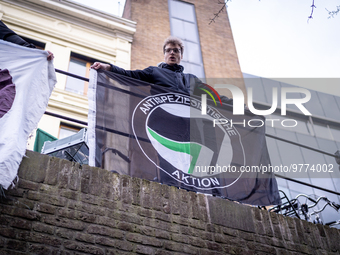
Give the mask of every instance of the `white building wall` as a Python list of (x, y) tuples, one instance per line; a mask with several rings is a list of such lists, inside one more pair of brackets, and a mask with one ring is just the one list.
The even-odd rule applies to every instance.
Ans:
[[(130, 69), (131, 61), (131, 45), (135, 31), (136, 23), (113, 15), (98, 11), (74, 2), (66, 0), (61, 1), (45, 0), (0, 0), (0, 19), (10, 28), (21, 36), (41, 42), (45, 44), (45, 50), (52, 51), (55, 57), (54, 62), (55, 68), (65, 71), (68, 71), (71, 53), (75, 53), (105, 62), (115, 64), (123, 68)], [(65, 90), (67, 76), (57, 73), (57, 83), (51, 97), (46, 111), (82, 121), (87, 123), (88, 104), (86, 95), (79, 95)], [(44, 115), (37, 127), (58, 138), (60, 123), (68, 123), (68, 121), (58, 119), (50, 116)], [(33, 149), (35, 135), (34, 131), (28, 142), (28, 149)]]

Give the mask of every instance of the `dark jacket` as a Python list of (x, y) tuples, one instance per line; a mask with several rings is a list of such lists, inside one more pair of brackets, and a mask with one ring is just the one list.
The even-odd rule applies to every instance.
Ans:
[[(171, 66), (165, 63), (162, 63), (157, 66), (149, 66), (148, 68), (141, 70), (135, 70), (133, 71), (120, 68), (114, 65), (111, 65), (111, 71), (119, 74), (141, 80), (150, 83), (158, 85), (163, 86), (176, 91), (198, 96), (203, 92), (198, 88), (203, 88), (208, 89), (194, 74), (183, 73), (184, 67), (176, 64)], [(232, 104), (232, 100), (224, 96), (220, 96), (223, 103)]]
[(6, 41), (10, 42), (27, 47), (33, 48), (37, 48), (32, 44), (27, 42), (19, 36), (13, 31), (6, 26), (1, 20), (0, 23), (0, 39)]

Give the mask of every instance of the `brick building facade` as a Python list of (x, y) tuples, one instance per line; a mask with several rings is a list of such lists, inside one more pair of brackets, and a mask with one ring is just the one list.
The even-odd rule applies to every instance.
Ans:
[[(170, 6), (172, 2), (191, 5), (193, 8), (196, 21), (205, 76), (207, 83), (212, 85), (223, 82), (230, 84), (230, 78), (233, 78), (233, 84), (241, 88), (245, 95), (245, 88), (234, 41), (227, 13), (226, 11), (221, 12), (215, 22), (210, 23), (211, 18), (221, 9), (222, 5), (216, 0), (189, 0), (185, 2), (174, 0), (145, 0), (141, 1), (133, 0), (127, 0), (125, 6), (123, 17), (131, 20), (137, 22), (136, 32), (132, 43), (131, 56), (131, 69), (143, 69), (148, 66), (155, 65), (163, 60), (162, 48), (164, 40), (170, 35), (177, 35), (173, 33), (178, 29), (171, 24), (171, 19)], [(220, 93), (230, 97), (231, 93), (227, 90), (219, 90)], [(177, 15), (176, 13), (171, 15)]]

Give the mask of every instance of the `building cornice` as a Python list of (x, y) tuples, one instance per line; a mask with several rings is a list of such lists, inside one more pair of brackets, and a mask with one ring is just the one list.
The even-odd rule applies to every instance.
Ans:
[(3, 2), (26, 9), (66, 22), (114, 37), (124, 38), (132, 43), (132, 37), (136, 30), (136, 22), (131, 21), (123, 18), (100, 11), (69, 0), (15, 0), (2, 0)]

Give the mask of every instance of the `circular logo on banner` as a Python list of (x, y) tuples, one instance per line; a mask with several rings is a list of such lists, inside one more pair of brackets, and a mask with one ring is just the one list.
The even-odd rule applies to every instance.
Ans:
[[(165, 93), (147, 97), (142, 100), (135, 108), (132, 117), (132, 127), (134, 135), (139, 146), (146, 157), (165, 174), (182, 183), (189, 186), (194, 186), (199, 189), (225, 188), (235, 184), (242, 174), (239, 170), (239, 167), (245, 164), (245, 158), (244, 151), (240, 135), (236, 129), (228, 124), (222, 125), (214, 125), (214, 120), (219, 119), (228, 119), (215, 108), (208, 106), (207, 115), (201, 115), (201, 102), (194, 98), (185, 95), (174, 93)], [(141, 139), (149, 141), (149, 143), (141, 142)]]

